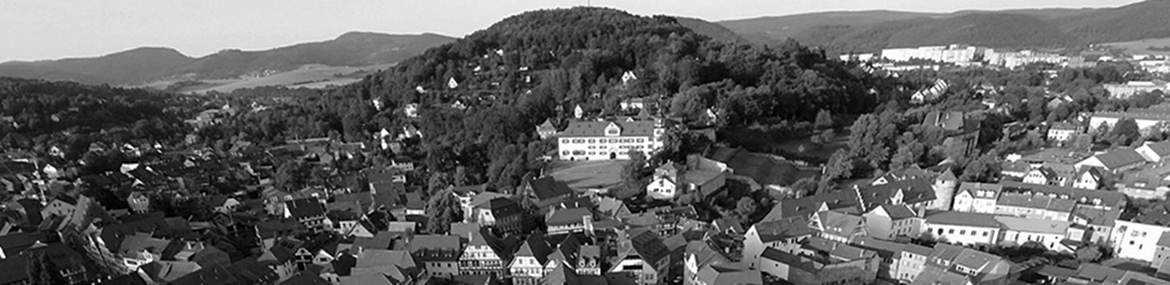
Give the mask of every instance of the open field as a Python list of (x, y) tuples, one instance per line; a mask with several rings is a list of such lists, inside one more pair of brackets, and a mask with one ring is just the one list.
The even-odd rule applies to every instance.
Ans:
[(1126, 53), (1135, 54), (1170, 55), (1170, 50), (1161, 51), (1149, 50), (1150, 47), (1170, 47), (1170, 38), (1155, 38), (1153, 39), (1146, 39), (1126, 42), (1104, 43), (1100, 45), (1124, 50)]
[(605, 160), (603, 161), (554, 161), (549, 168), (549, 174), (557, 180), (566, 182), (573, 189), (602, 188), (622, 183), (621, 170), (628, 160)]
[[(223, 93), (227, 93), (237, 89), (271, 86), (282, 86), (290, 88), (301, 88), (320, 89), (348, 84), (359, 81), (367, 74), (393, 66), (389, 64), (359, 67), (314, 65), (301, 66), (297, 69), (261, 77), (238, 78), (230, 79), (197, 80), (203, 84), (182, 87), (178, 93), (197, 94), (202, 94), (214, 91)], [(142, 87), (158, 89), (164, 89), (173, 84), (180, 82), (182, 80), (165, 80), (146, 84), (134, 87)]]

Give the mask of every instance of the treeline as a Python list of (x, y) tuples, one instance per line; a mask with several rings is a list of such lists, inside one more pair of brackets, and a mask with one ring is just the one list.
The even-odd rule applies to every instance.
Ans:
[(182, 119), (192, 115), (199, 98), (155, 93), (146, 90), (84, 85), (70, 82), (55, 82), (9, 78), (0, 78), (0, 135), (0, 148), (46, 151), (49, 146), (57, 146), (71, 159), (79, 158), (93, 142), (102, 142), (110, 145), (168, 143), (181, 139), (187, 128)]

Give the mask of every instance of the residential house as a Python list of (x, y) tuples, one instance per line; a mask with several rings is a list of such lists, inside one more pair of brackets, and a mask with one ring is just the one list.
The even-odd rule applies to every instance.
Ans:
[(744, 236), (743, 261), (748, 263), (749, 267), (756, 268), (759, 264), (760, 256), (766, 248), (773, 248), (787, 252), (794, 252), (800, 245), (805, 240), (812, 236), (815, 232), (808, 225), (808, 218), (800, 217), (793, 217), (788, 219), (769, 221), (765, 221), (757, 223), (748, 229)]
[(520, 285), (536, 285), (544, 276), (544, 266), (547, 262), (548, 255), (552, 252), (547, 241), (541, 235), (533, 234), (521, 245), (519, 250), (515, 254), (508, 268), (513, 284)]
[(918, 237), (921, 230), (923, 221), (915, 211), (906, 205), (882, 204), (863, 214), (867, 235), (873, 237), (889, 240), (899, 236), (914, 237)]
[(599, 276), (602, 274), (602, 266), (604, 262), (601, 247), (597, 245), (582, 245), (579, 249), (575, 268), (578, 275)]
[(656, 169), (650, 182), (647, 186), (647, 193), (651, 198), (663, 200), (672, 200), (682, 193), (700, 193), (704, 198), (720, 190), (725, 184), (728, 169), (725, 164), (697, 156), (689, 156), (687, 165), (680, 167), (672, 162), (668, 162)]
[(926, 232), (931, 234), (935, 239), (942, 240), (949, 243), (967, 245), (976, 245), (980, 244), (991, 245), (998, 243), (1000, 234), (1001, 225), (994, 217), (994, 215), (977, 213), (959, 212), (940, 212), (927, 216), (925, 222)]
[(623, 233), (626, 238), (619, 238), (616, 257), (612, 263), (612, 267), (606, 272), (628, 274), (635, 277), (636, 284), (645, 285), (665, 283), (669, 275), (670, 261), (670, 252), (656, 232), (643, 228), (634, 228)]
[(1122, 220), (1117, 220), (1110, 241), (1117, 257), (1134, 259), (1151, 262), (1155, 259), (1158, 243), (1164, 233), (1170, 229), (1163, 226), (1147, 224)]
[(1160, 166), (1146, 168), (1136, 172), (1129, 172), (1122, 175), (1119, 182), (1114, 185), (1119, 192), (1123, 193), (1127, 196), (1136, 199), (1163, 199), (1170, 190), (1170, 165), (1164, 165)]
[(1047, 140), (1062, 143), (1071, 141), (1079, 134), (1084, 133), (1084, 127), (1078, 125), (1073, 123), (1065, 122), (1058, 122), (1048, 128), (1046, 136)]
[[(1029, 242), (1035, 242), (1040, 244), (1050, 250), (1069, 253), (1077, 249), (1063, 243), (1067, 240), (1074, 241), (1078, 244), (1083, 243), (1084, 231), (1072, 231), (1071, 222), (1055, 220), (1046, 220), (1029, 218), (1006, 216), (998, 216), (994, 218), (1002, 225), (1002, 237), (1001, 242), (1012, 242), (1019, 245)], [(1079, 236), (1075, 235), (1079, 232)]]
[[(935, 180), (931, 178), (924, 177), (897, 181), (892, 181), (888, 183), (865, 186), (855, 186), (856, 190), (859, 194), (862, 200), (864, 209), (870, 209), (883, 204), (906, 205), (917, 212), (923, 212), (928, 209), (950, 209), (951, 204), (941, 205), (936, 205), (936, 192), (933, 186)], [(952, 192), (954, 187), (950, 187)], [(948, 192), (947, 196), (952, 196)]]
[(241, 203), (240, 201), (234, 198), (223, 195), (214, 195), (208, 197), (208, 205), (211, 206), (213, 211), (221, 213), (229, 214), (235, 211), (235, 210)]
[[(370, 278), (365, 276), (379, 276), (389, 279), (391, 284), (414, 284), (417, 279), (420, 270), (409, 252), (396, 250), (371, 249), (363, 251), (357, 255), (357, 261), (352, 269), (349, 277), (354, 278)], [(342, 277), (342, 284), (352, 284), (345, 281), (346, 277)]]
[(309, 229), (314, 231), (322, 229), (326, 226), (326, 214), (324, 206), (318, 198), (302, 198), (286, 202), (285, 211), (283, 217), (293, 219), (299, 222)]
[(1098, 190), (1102, 185), (1105, 174), (1100, 168), (1090, 167), (1089, 168), (1083, 169), (1076, 175), (1072, 185), (1075, 188), (1091, 190)]
[(593, 215), (591, 210), (587, 208), (569, 208), (571, 209), (555, 210), (550, 212), (546, 219), (547, 233), (550, 235), (555, 235), (577, 233), (592, 233), (593, 219)]
[(809, 227), (819, 232), (819, 237), (830, 240), (846, 243), (851, 242), (856, 239), (867, 235), (867, 227), (863, 216), (830, 210), (819, 212), (813, 215), (809, 222)]
[(994, 213), (998, 214), (1024, 217), (1032, 219), (1036, 219), (1060, 221), (1068, 221), (1075, 206), (1076, 202), (1070, 199), (1065, 199), (1058, 197), (1054, 197), (1038, 193), (1002, 193), (997, 201)]
[(1165, 141), (1153, 142), (1145, 142), (1142, 146), (1137, 148), (1136, 151), (1149, 162), (1159, 164), (1170, 160), (1170, 140)]
[(766, 274), (774, 276), (793, 284), (841, 284), (846, 285), (859, 284), (872, 284), (875, 280), (880, 267), (880, 261), (876, 252), (855, 247), (842, 243), (812, 237), (806, 244), (808, 248), (796, 253), (790, 253), (772, 248), (765, 249), (761, 256), (759, 270)]
[(704, 241), (691, 241), (686, 244), (683, 265), (683, 284), (694, 285), (739, 284), (745, 285), (756, 284), (763, 284), (760, 271), (750, 269), (740, 264), (734, 263)]
[(1085, 227), (1088, 236), (1086, 241), (1097, 243), (1104, 243), (1109, 240), (1116, 222), (1120, 217), (1122, 209), (1118, 208), (1109, 209), (1090, 205), (1077, 205), (1074, 209), (1071, 221), (1076, 225)]
[[(459, 275), (481, 274), (485, 274), (497, 276), (503, 276), (506, 271), (506, 267), (504, 255), (491, 245), (478, 227), (474, 229), (461, 234), (460, 239), (465, 236), (467, 240), (462, 254), (459, 258)], [(456, 234), (453, 229), (452, 234)]]
[(893, 275), (894, 279), (905, 284), (913, 282), (922, 271), (925, 270), (927, 261), (934, 249), (912, 243), (904, 244), (898, 260), (898, 264)]
[(127, 197), (127, 201), (131, 211), (135, 213), (140, 214), (146, 213), (150, 211), (150, 199), (143, 192), (139, 191), (134, 191)]
[(536, 127), (537, 134), (539, 135), (541, 139), (548, 139), (556, 136), (557, 132), (557, 127), (552, 123), (551, 118), (544, 121), (544, 122)]
[(413, 237), (411, 241), (407, 246), (412, 256), (422, 264), (425, 271), (430, 277), (435, 277), (450, 278), (460, 274), (459, 265), (459, 259), (462, 254), (459, 237), (448, 235), (419, 235)]
[(996, 212), (996, 206), (1002, 187), (1000, 184), (992, 184), (972, 182), (965, 182), (960, 185), (955, 197), (953, 210), (959, 212), (992, 213)]
[(973, 249), (960, 247), (943, 243), (935, 245), (927, 259), (927, 266), (910, 284), (1006, 284), (1012, 280), (1011, 275), (1012, 263), (994, 255)]
[(484, 226), (491, 226), (507, 232), (519, 233), (524, 229), (523, 224), (523, 220), (524, 212), (516, 202), (509, 198), (497, 197), (489, 200), (485, 203), (480, 203), (473, 206), (474, 220)]
[(45, 206), (41, 211), (40, 215), (46, 219), (54, 216), (69, 217), (76, 209), (77, 200), (73, 198), (65, 195), (59, 195)]
[(895, 281), (898, 275), (898, 266), (901, 264), (902, 252), (909, 243), (901, 243), (878, 239), (871, 237), (863, 237), (856, 240), (851, 244), (859, 248), (876, 252), (880, 260), (879, 267), (877, 274), (877, 278), (890, 281)]
[(1170, 259), (1170, 234), (1162, 234), (1156, 245), (1156, 249), (1154, 258), (1150, 266), (1155, 269), (1159, 275), (1170, 274), (1170, 262), (1166, 262)]
[(1099, 167), (1107, 171), (1118, 173), (1141, 166), (1147, 162), (1145, 157), (1132, 148), (1122, 147), (1124, 148), (1117, 148), (1107, 152), (1093, 156), (1076, 163), (1077, 169), (1082, 169), (1086, 167)]
[(124, 265), (132, 270), (137, 270), (140, 266), (161, 260), (163, 252), (171, 242), (170, 240), (153, 238), (150, 233), (137, 233), (122, 240), (118, 253), (122, 260)]
[(786, 218), (797, 217), (810, 217), (817, 212), (832, 210), (842, 210), (845, 212), (860, 212), (862, 201), (859, 193), (855, 189), (845, 189), (794, 199), (776, 200), (774, 206), (765, 217), (763, 221), (781, 220)]
[(1142, 109), (1132, 108), (1126, 111), (1108, 112), (1095, 112), (1090, 119), (1090, 129), (1095, 130), (1103, 126), (1111, 128), (1119, 121), (1125, 119), (1133, 119), (1137, 125), (1142, 134), (1146, 135), (1156, 130), (1158, 126), (1170, 123), (1170, 115), (1165, 112), (1166, 105), (1157, 105)]

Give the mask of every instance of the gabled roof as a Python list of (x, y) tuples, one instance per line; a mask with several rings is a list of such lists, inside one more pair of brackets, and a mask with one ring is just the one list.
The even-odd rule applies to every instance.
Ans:
[(869, 208), (881, 204), (891, 203), (896, 194), (900, 192), (902, 196), (900, 201), (896, 203), (911, 204), (932, 201), (936, 199), (934, 191), (932, 187), (933, 180), (929, 178), (918, 178), (891, 182), (879, 185), (861, 186), (858, 190), (868, 209)]
[(1126, 201), (1125, 194), (1115, 191), (1105, 191), (1081, 189), (1076, 188), (1045, 185), (1028, 184), (1014, 181), (1005, 181), (1001, 183), (1003, 187), (1003, 191), (1018, 192), (1033, 192), (1054, 195), (1076, 201), (1085, 200), (1081, 203), (1092, 203), (1095, 199), (1100, 200), (1102, 205), (1113, 207), (1117, 207)]
[(552, 251), (547, 241), (539, 234), (532, 234), (524, 241), (519, 250), (514, 255), (514, 257), (519, 257), (524, 256), (529, 257), (533, 257), (541, 264), (545, 264), (549, 255)]
[(764, 221), (753, 225), (762, 242), (770, 242), (787, 238), (811, 235), (815, 231), (808, 226), (808, 219), (804, 217), (792, 217), (792, 218), (770, 221)]
[(991, 228), (999, 228), (1000, 226), (999, 222), (995, 219), (995, 215), (979, 213), (957, 212), (940, 212), (929, 215), (926, 218), (926, 223), (931, 224), (958, 225)]
[(657, 234), (652, 231), (642, 228), (630, 230), (630, 240), (634, 250), (645, 260), (651, 264), (657, 264), (660, 259), (667, 258), (670, 252)]
[(569, 187), (567, 183), (555, 180), (552, 176), (546, 176), (530, 181), (529, 184), (533, 192), (539, 200), (546, 200), (570, 194), (574, 192)]
[(1147, 142), (1144, 146), (1152, 150), (1156, 154), (1163, 157), (1170, 155), (1170, 139), (1165, 141), (1153, 142)]
[(325, 212), (325, 209), (318, 199), (314, 198), (303, 198), (290, 201), (287, 203), (288, 209), (291, 214), (292, 218), (298, 219), (311, 217), (324, 216)]
[(232, 269), (228, 269), (225, 265), (216, 265), (202, 269), (186, 275), (175, 280), (169, 283), (176, 285), (193, 285), (216, 284), (243, 284), (244, 282), (236, 277), (235, 270), (236, 267), (233, 263)]
[(383, 207), (390, 208), (402, 204), (402, 196), (405, 191), (405, 184), (400, 181), (392, 181), (388, 182), (371, 183), (372, 191), (374, 194), (374, 201), (375, 207)]
[(619, 135), (625, 137), (632, 136), (653, 136), (653, 132), (655, 128), (656, 122), (652, 120), (632, 121), (616, 120), (614, 121), (574, 121), (570, 122), (567, 128), (559, 134), (563, 137), (598, 137), (605, 136), (604, 131), (611, 124), (616, 124), (621, 130)]
[(1038, 219), (1032, 219), (1010, 216), (995, 216), (995, 220), (999, 222), (1006, 230), (1034, 233), (1056, 234), (1065, 235), (1072, 222), (1064, 221), (1058, 221)]
[(885, 211), (889, 215), (892, 220), (899, 220), (907, 218), (915, 217), (918, 215), (910, 207), (904, 204), (892, 205), (894, 204), (881, 204), (877, 209), (881, 209)]
[(858, 238), (854, 242), (855, 245), (864, 249), (872, 250), (876, 252), (884, 258), (894, 257), (901, 253), (910, 243), (901, 243), (882, 240), (867, 236)]
[(592, 212), (587, 208), (571, 208), (569, 209), (557, 210), (546, 219), (546, 224), (550, 226), (566, 225), (570, 225), (583, 222), (583, 218), (586, 216), (592, 216)]
[(1076, 203), (1070, 199), (1064, 199), (1057, 197), (1051, 197), (1046, 195), (1040, 194), (1006, 193), (1002, 193), (996, 204), (998, 205), (1020, 207), (1035, 209), (1040, 209), (1068, 213), (1072, 211)]
[(1095, 156), (1105, 167), (1112, 170), (1121, 167), (1129, 165), (1144, 163), (1145, 159), (1137, 152), (1132, 148), (1118, 148), (1111, 151), (1101, 154)]
[(1106, 210), (1088, 205), (1078, 205), (1074, 208), (1073, 215), (1076, 217), (1084, 219), (1088, 221), (1088, 224), (1093, 225), (1112, 227), (1117, 219), (1120, 218), (1121, 210), (1120, 208), (1114, 208), (1110, 210)]
[(821, 229), (823, 233), (846, 237), (850, 237), (865, 230), (864, 229), (863, 218), (860, 216), (843, 213), (835, 211), (823, 211), (817, 213), (814, 217), (814, 221), (819, 220), (821, 225)]
[(763, 284), (762, 275), (759, 270), (751, 270), (743, 266), (739, 266), (734, 264), (724, 264), (708, 264), (702, 267), (697, 274), (697, 278), (708, 284), (737, 284), (742, 285)]
[(827, 205), (829, 210), (833, 210), (845, 208), (855, 208), (860, 205), (859, 197), (856, 191), (849, 189), (843, 189), (841, 190), (808, 196), (797, 199), (788, 199), (777, 201), (771, 210), (763, 220), (765, 221), (776, 220), (798, 216), (810, 216), (814, 213), (820, 210), (822, 204)]

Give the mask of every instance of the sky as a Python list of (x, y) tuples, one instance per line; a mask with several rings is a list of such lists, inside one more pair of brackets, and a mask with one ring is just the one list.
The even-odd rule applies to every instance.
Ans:
[(1070, 8), (1123, 6), (1138, 0), (766, 0), (414, 0), (104, 0), (97, 1), (54, 0), (0, 0), (0, 61), (54, 59), (73, 57), (92, 57), (145, 46), (174, 48), (189, 56), (203, 56), (225, 49), (261, 50), (298, 43), (332, 39), (348, 31), (362, 31), (401, 34), (436, 33), (456, 37), (464, 36), (509, 16), (529, 10), (590, 5), (618, 8), (639, 15), (669, 15), (693, 17), (714, 21), (826, 11), (879, 9), (930, 12), (950, 12), (960, 10), (998, 10), (1002, 9), (1064, 7)]

